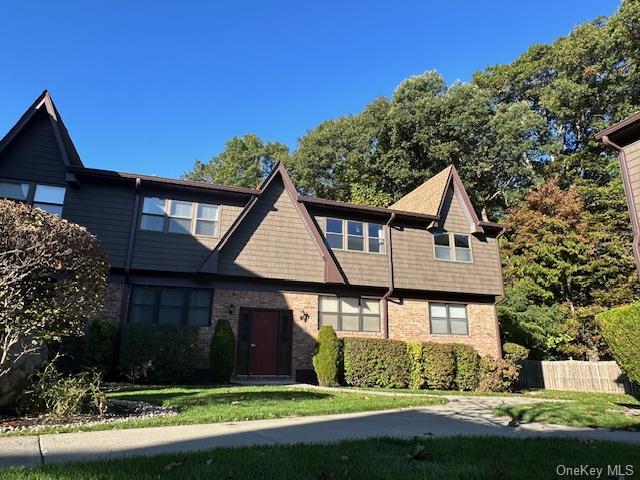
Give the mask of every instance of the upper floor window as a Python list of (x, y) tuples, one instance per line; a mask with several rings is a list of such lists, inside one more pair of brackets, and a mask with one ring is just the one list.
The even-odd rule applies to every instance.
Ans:
[(58, 217), (62, 215), (64, 201), (66, 190), (64, 187), (58, 186), (7, 181), (0, 181), (0, 198), (5, 198), (23, 202), (29, 202), (33, 207), (38, 208)]
[(219, 215), (220, 207), (217, 205), (159, 198), (155, 197), (144, 197), (140, 225), (140, 229), (146, 230), (203, 236), (214, 236), (218, 235)]
[(434, 241), (434, 257), (439, 260), (445, 260), (461, 262), (472, 262), (472, 256), (470, 242), (470, 236), (465, 234), (447, 233), (433, 233)]
[(444, 334), (467, 335), (468, 329), (467, 306), (463, 304), (429, 303), (430, 328), (431, 334)]
[(350, 220), (327, 218), (326, 223), (325, 235), (328, 244), (332, 249), (376, 253), (385, 253), (384, 240), (384, 225)]
[(338, 331), (357, 331), (380, 332), (380, 308), (378, 299), (349, 297), (319, 296), (319, 322), (320, 326), (329, 325)]
[(211, 307), (211, 290), (203, 289), (144, 286), (134, 286), (132, 289), (128, 319), (129, 323), (146, 324), (177, 325), (189, 325), (206, 326), (210, 325)]

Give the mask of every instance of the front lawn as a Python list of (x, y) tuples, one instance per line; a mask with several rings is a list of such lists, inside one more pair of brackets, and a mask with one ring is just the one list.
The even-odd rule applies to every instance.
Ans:
[(538, 398), (569, 400), (565, 402), (545, 402), (533, 404), (511, 405), (500, 406), (494, 409), (493, 414), (501, 416), (507, 416), (529, 422), (534, 421), (584, 427), (597, 427), (619, 429), (640, 429), (640, 402), (631, 395), (543, 390), (534, 392), (530, 396)]
[(376, 478), (409, 480), (430, 478), (453, 479), (515, 478), (520, 479), (556, 478), (559, 465), (574, 467), (587, 464), (591, 467), (604, 468), (603, 478), (608, 478), (607, 465), (631, 465), (634, 473), (640, 471), (640, 450), (636, 445), (601, 442), (586, 442), (564, 439), (511, 439), (495, 437), (471, 438), (459, 438), (402, 440), (388, 438), (345, 442), (326, 445), (269, 446), (219, 449), (196, 453), (167, 455), (120, 460), (58, 465), (46, 465), (35, 468), (18, 468), (2, 472), (5, 480), (54, 480), (150, 479), (183, 480), (213, 478), (242, 480), (266, 478), (282, 480), (307, 479), (327, 480), (332, 479), (368, 480)]
[[(119, 428), (128, 428), (251, 420), (314, 415), (360, 412), (432, 405), (445, 403), (444, 399), (432, 397), (405, 396), (386, 396), (361, 393), (329, 392), (309, 389), (275, 386), (201, 387), (182, 386), (180, 387), (154, 388), (136, 387), (108, 393), (108, 398), (117, 399), (143, 401), (172, 408), (179, 412), (174, 416), (147, 418), (123, 422), (92, 425), (57, 426), (38, 431), (38, 433), (58, 433), (72, 431), (101, 430)], [(30, 434), (27, 430), (20, 434)]]

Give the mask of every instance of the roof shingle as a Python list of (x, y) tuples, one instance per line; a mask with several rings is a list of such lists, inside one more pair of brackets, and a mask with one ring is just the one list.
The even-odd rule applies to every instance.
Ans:
[(430, 215), (438, 215), (440, 206), (447, 187), (453, 166), (449, 166), (437, 174), (432, 177), (421, 185), (404, 196), (388, 208), (392, 209), (400, 210)]

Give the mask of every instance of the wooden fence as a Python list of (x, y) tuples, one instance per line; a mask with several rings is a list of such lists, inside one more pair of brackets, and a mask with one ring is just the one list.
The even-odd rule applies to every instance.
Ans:
[(519, 388), (542, 388), (554, 390), (568, 390), (575, 391), (621, 393), (640, 394), (640, 386), (630, 381), (614, 361), (591, 362), (587, 361), (537, 361), (527, 360), (523, 362), (518, 383)]

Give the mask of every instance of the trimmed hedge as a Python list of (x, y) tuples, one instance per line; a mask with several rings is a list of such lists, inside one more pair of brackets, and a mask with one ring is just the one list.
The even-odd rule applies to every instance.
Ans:
[(235, 337), (230, 323), (225, 319), (221, 319), (217, 321), (210, 346), (210, 371), (213, 382), (218, 383), (229, 383), (233, 372), (235, 361)]
[(363, 338), (346, 338), (343, 340), (344, 370), (345, 382), (349, 385), (360, 387), (405, 388), (410, 384), (410, 376), (411, 364), (405, 343), (401, 341)]
[(320, 327), (315, 346), (315, 352), (312, 359), (313, 366), (320, 386), (335, 386), (339, 385), (340, 353), (340, 342), (333, 328), (328, 325)]
[(503, 392), (510, 391), (517, 380), (519, 375), (518, 369), (512, 362), (502, 359), (496, 359), (490, 356), (480, 358), (480, 372), (478, 390), (489, 392)]
[(620, 367), (627, 375), (630, 380), (636, 383), (640, 384), (640, 303), (636, 303), (626, 306), (615, 308), (597, 315), (596, 318), (599, 324), (600, 330), (609, 347), (610, 352)]
[(455, 359), (453, 351), (453, 346), (450, 344), (428, 342), (423, 344), (423, 352), (424, 378), (429, 389), (440, 389), (445, 390), (453, 388), (455, 379)]
[(516, 366), (520, 365), (523, 361), (527, 359), (529, 355), (529, 349), (523, 346), (516, 343), (511, 342), (507, 342), (502, 346), (503, 351), (503, 355), (505, 359), (511, 362)]
[(472, 391), (477, 389), (479, 381), (480, 363), (480, 356), (474, 348), (468, 345), (462, 344), (452, 344), (453, 352), (455, 360), (455, 377), (454, 381), (455, 385), (458, 390), (467, 390)]
[(119, 365), (119, 372), (133, 382), (166, 383), (184, 383), (193, 375), (196, 362), (199, 327), (195, 326), (175, 325), (147, 325), (129, 324), (124, 326)]
[(110, 319), (95, 319), (89, 323), (82, 361), (82, 367), (96, 369), (104, 377), (109, 377), (113, 372), (115, 365), (115, 355), (117, 343), (118, 321)]
[(424, 387), (426, 382), (424, 374), (423, 349), (423, 343), (414, 341), (406, 341), (407, 351), (411, 364), (409, 378), (409, 386), (413, 389), (420, 389)]

